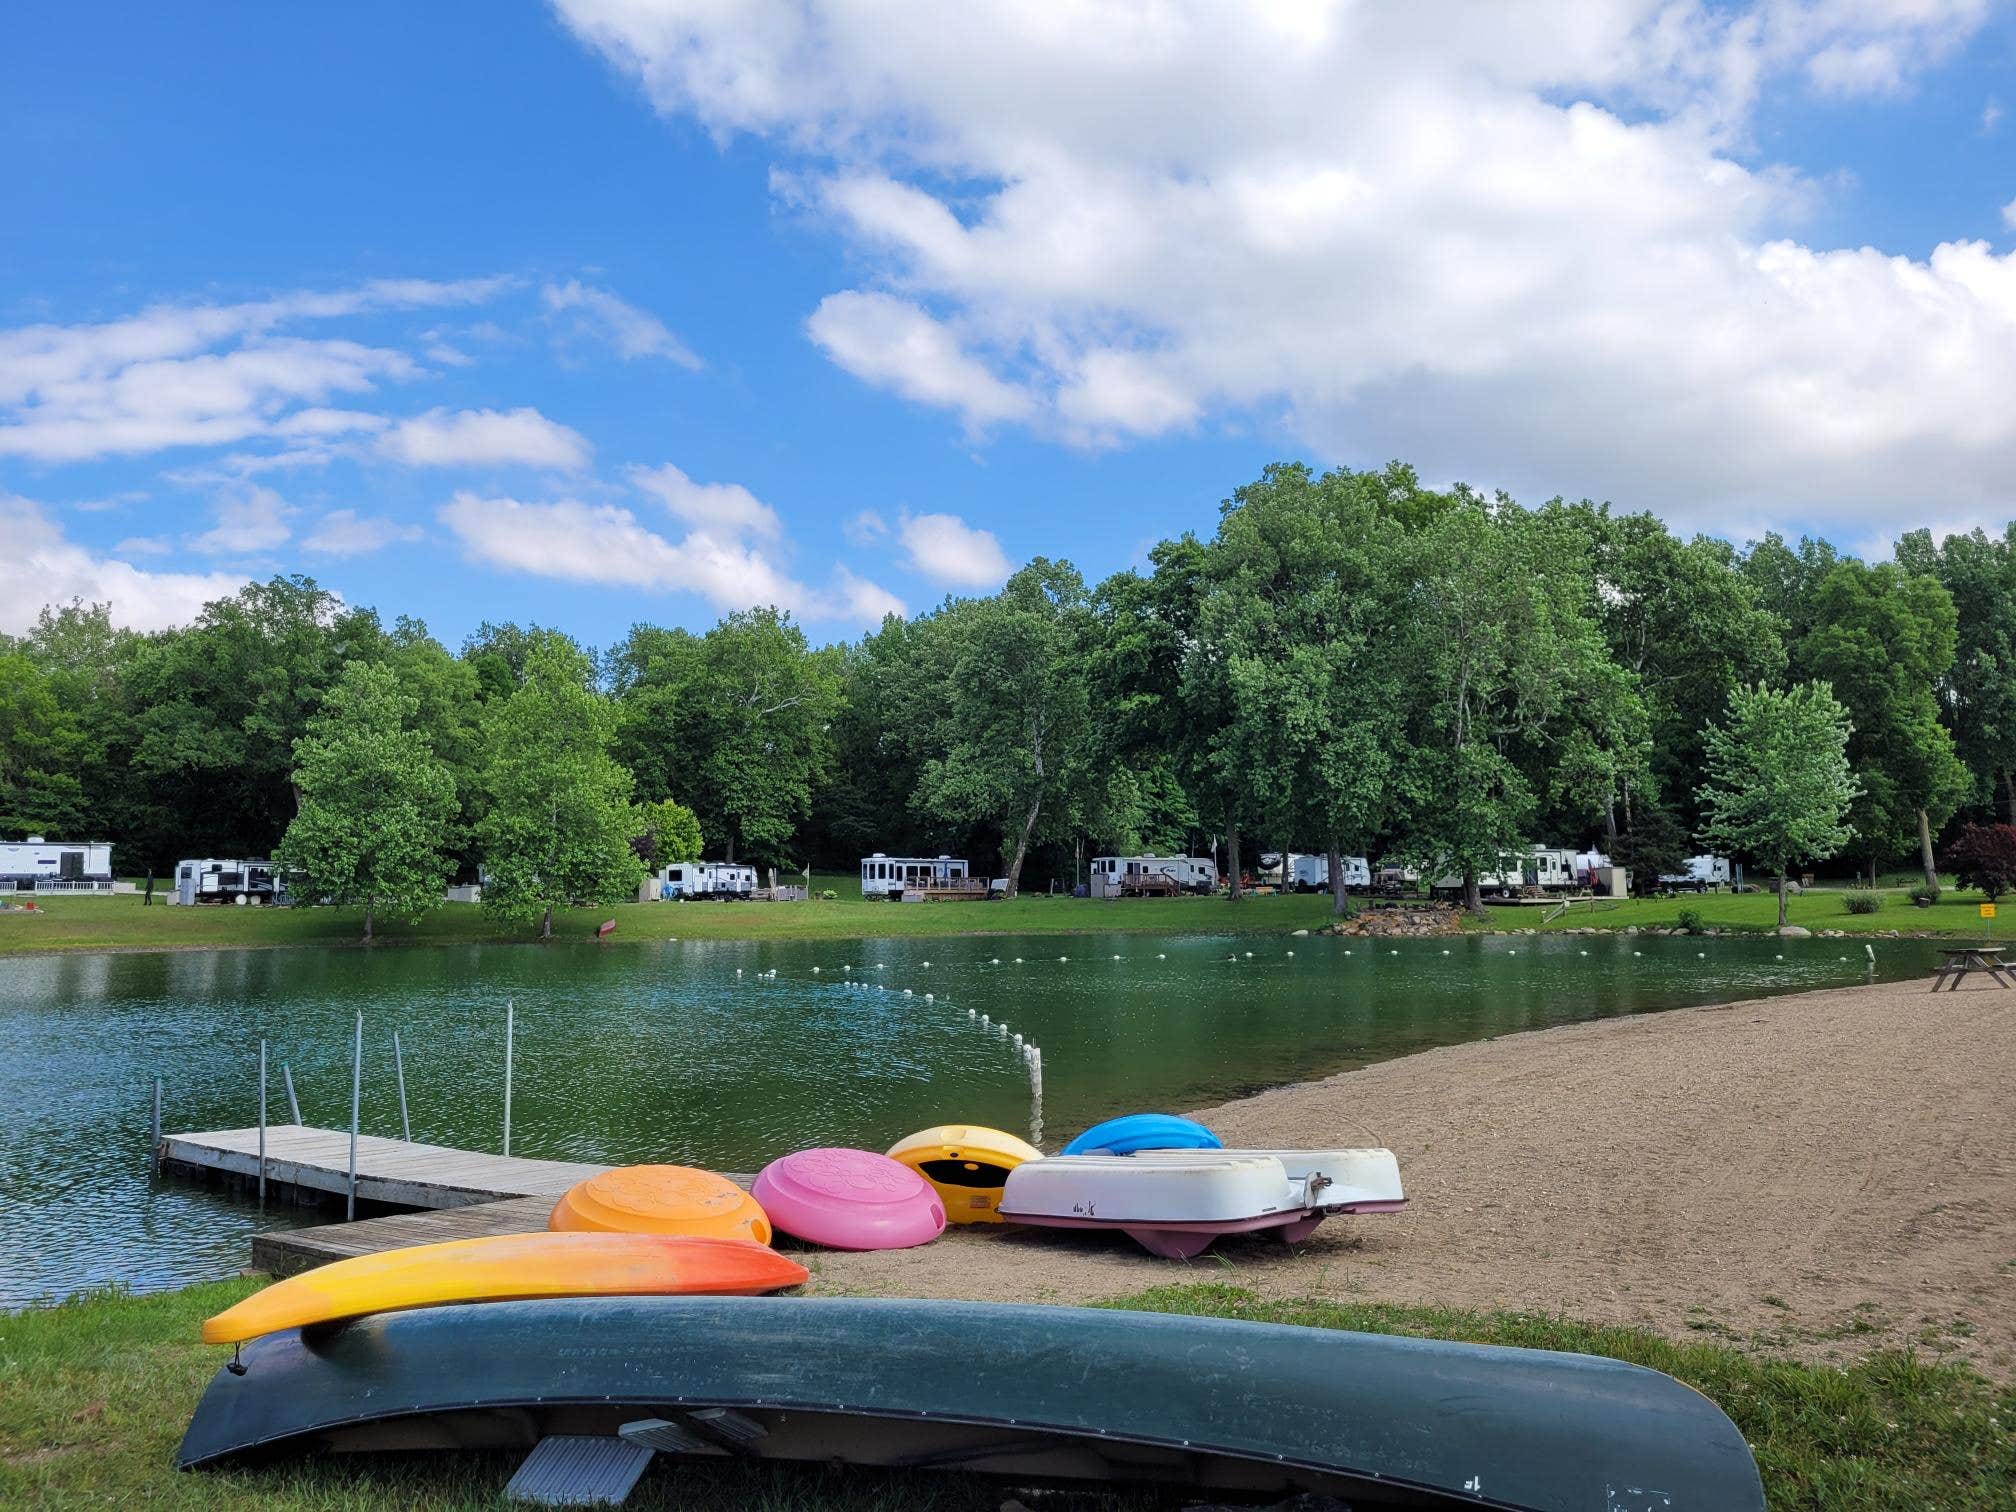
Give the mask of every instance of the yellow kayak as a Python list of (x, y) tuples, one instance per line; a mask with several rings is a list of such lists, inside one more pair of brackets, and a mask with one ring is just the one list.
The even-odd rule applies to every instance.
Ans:
[(554, 1230), (678, 1234), (750, 1239), (768, 1245), (773, 1233), (767, 1214), (753, 1196), (722, 1176), (701, 1169), (667, 1165), (619, 1167), (584, 1180), (568, 1190), (555, 1205), (547, 1225)]
[(1042, 1152), (1013, 1134), (987, 1127), (946, 1125), (918, 1131), (889, 1148), (887, 1155), (921, 1174), (938, 1191), (949, 1222), (956, 1223), (1002, 1223), (997, 1209), (1009, 1171), (1026, 1162), (1043, 1159)]
[(420, 1245), (340, 1261), (281, 1280), (204, 1322), (201, 1337), (209, 1343), (236, 1343), (278, 1330), (340, 1321), (374, 1313), (448, 1304), (536, 1298), (649, 1295), (757, 1295), (800, 1285), (809, 1277), (805, 1268), (760, 1244), (742, 1239), (663, 1235), (537, 1232)]

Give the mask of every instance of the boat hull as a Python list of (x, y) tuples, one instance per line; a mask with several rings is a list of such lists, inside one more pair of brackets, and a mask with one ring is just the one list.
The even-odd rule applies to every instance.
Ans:
[(243, 1376), (222, 1369), (206, 1391), (178, 1454), (185, 1469), (317, 1448), (347, 1450), (528, 1446), (550, 1433), (613, 1433), (625, 1423), (726, 1406), (766, 1430), (746, 1450), (766, 1458), (897, 1466), (946, 1466), (1022, 1477), (1170, 1481), (1197, 1487), (1341, 1495), (1361, 1506), (1459, 1506), (1609, 1512), (1623, 1487), (1657, 1488), (1668, 1511), (1752, 1512), (1764, 1501), (1743, 1437), (1711, 1402), (1656, 1371), (1596, 1358), (1172, 1315), (896, 1299), (635, 1298), (510, 1303), (377, 1315), (336, 1330), (275, 1333), (245, 1348)]
[(1002, 1221), (997, 1209), (1009, 1172), (1024, 1163), (1043, 1159), (1043, 1153), (1011, 1133), (979, 1126), (945, 1125), (922, 1130), (899, 1141), (886, 1152), (889, 1157), (913, 1169), (936, 1190), (950, 1224), (998, 1223)]
[(647, 1294), (757, 1295), (803, 1284), (809, 1277), (803, 1266), (749, 1240), (689, 1236), (535, 1232), (421, 1245), (345, 1259), (278, 1281), (204, 1322), (201, 1337), (208, 1343), (236, 1343), (279, 1331), (339, 1322), (373, 1313), (463, 1303), (497, 1303), (516, 1299)]

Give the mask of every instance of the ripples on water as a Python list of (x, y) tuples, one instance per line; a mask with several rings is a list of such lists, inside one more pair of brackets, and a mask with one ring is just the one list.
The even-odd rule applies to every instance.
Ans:
[[(1032, 1112), (1028, 1066), (1006, 1038), (967, 1016), (970, 1007), (1043, 1047), (1044, 1121), (1053, 1147), (1096, 1118), (1149, 1107), (1188, 1107), (1421, 1049), (1580, 1019), (1862, 981), (1860, 942), (1579, 936), (1373, 941), (1080, 936), (849, 942), (731, 942), (53, 955), (0, 961), (0, 1304), (17, 1305), (112, 1281), (145, 1290), (238, 1271), (251, 1232), (313, 1220), (147, 1177), (152, 1077), (162, 1075), (169, 1131), (249, 1126), (257, 1122), (257, 1040), (271, 1043), (270, 1118), (286, 1120), (279, 1065), (290, 1063), (307, 1123), (347, 1127), (351, 1023), (366, 1014), (364, 1131), (399, 1133), (390, 1033), (401, 1033), (415, 1139), (495, 1150), (501, 1135), (504, 1002), (516, 1003), (513, 1153), (610, 1162), (665, 1160), (747, 1171), (790, 1149), (833, 1142), (881, 1149), (906, 1132), (943, 1121), (1028, 1129)], [(1931, 944), (1893, 940), (1877, 947), (1882, 976), (1927, 970)]]

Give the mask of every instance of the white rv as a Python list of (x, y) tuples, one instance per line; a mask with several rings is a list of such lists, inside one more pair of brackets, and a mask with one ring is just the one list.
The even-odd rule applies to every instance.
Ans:
[(107, 842), (50, 842), (41, 836), (31, 836), (24, 842), (0, 842), (0, 891), (45, 893), (112, 892), (111, 843)]
[(1731, 864), (1727, 858), (1710, 855), (1701, 855), (1687, 859), (1683, 872), (1659, 875), (1658, 881), (1661, 887), (1674, 890), (1689, 890), (1700, 892), (1729, 885), (1732, 879)]
[[(1303, 893), (1329, 891), (1331, 884), (1328, 854), (1300, 854), (1290, 853), (1282, 885), (1285, 889)], [(1344, 881), (1347, 889), (1370, 889), (1373, 880), (1367, 858), (1358, 856), (1343, 857)]]
[(861, 860), (861, 887), (863, 899), (901, 901), (907, 892), (914, 896), (926, 889), (964, 888), (972, 883), (968, 860), (944, 855), (936, 857), (896, 857), (876, 853)]
[(1575, 854), (1569, 850), (1536, 846), (1530, 848), (1522, 862), (1522, 880), (1524, 885), (1536, 887), (1545, 892), (1564, 892), (1581, 885)]
[(270, 860), (262, 859), (189, 859), (176, 863), (173, 902), (182, 905), (215, 904), (245, 904), (274, 905), (286, 902), (286, 883)]
[(659, 875), (659, 898), (669, 901), (704, 900), (746, 900), (752, 898), (758, 884), (754, 866), (722, 862), (688, 861), (669, 864), (661, 869)]
[(1184, 893), (1209, 894), (1216, 891), (1218, 878), (1215, 861), (1208, 857), (1154, 856), (1099, 856), (1092, 859), (1088, 895), (1094, 899)]
[[(1480, 896), (1511, 896), (1517, 894), (1524, 885), (1523, 871), (1518, 864), (1496, 870), (1480, 871), (1477, 879)], [(1464, 880), (1460, 873), (1440, 875), (1430, 885), (1431, 896), (1459, 897), (1463, 892)]]

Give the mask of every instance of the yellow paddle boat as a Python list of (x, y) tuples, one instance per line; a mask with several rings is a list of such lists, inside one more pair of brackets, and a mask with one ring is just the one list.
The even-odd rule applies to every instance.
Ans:
[(887, 1155), (921, 1174), (939, 1192), (948, 1220), (955, 1224), (1003, 1222), (997, 1209), (1009, 1171), (1025, 1163), (1043, 1159), (1042, 1152), (1013, 1134), (987, 1127), (944, 1125), (916, 1132), (889, 1148)]
[(555, 1205), (548, 1222), (550, 1230), (648, 1234), (674, 1234), (747, 1239), (766, 1245), (772, 1240), (772, 1225), (756, 1198), (722, 1176), (704, 1170), (671, 1165), (644, 1165), (616, 1168), (589, 1178), (569, 1189)]
[(751, 1240), (667, 1235), (534, 1232), (420, 1245), (340, 1261), (281, 1280), (204, 1322), (201, 1337), (208, 1343), (237, 1343), (283, 1329), (338, 1322), (370, 1314), (449, 1304), (544, 1298), (664, 1295), (758, 1295), (802, 1284), (810, 1274), (802, 1266)]

